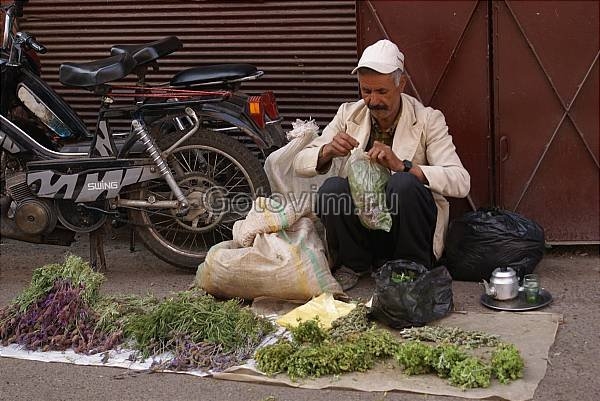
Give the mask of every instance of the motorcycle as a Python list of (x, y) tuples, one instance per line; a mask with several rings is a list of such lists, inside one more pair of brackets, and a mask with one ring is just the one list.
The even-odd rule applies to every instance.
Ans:
[[(262, 76), (262, 72), (247, 64), (194, 67), (177, 73), (166, 86), (147, 86), (145, 79), (149, 69), (156, 69), (158, 59), (179, 49), (182, 43), (174, 36), (141, 45), (114, 45), (108, 58), (80, 64), (65, 63), (60, 66), (59, 77), (62, 84), (91, 91), (101, 99), (95, 131), (89, 133), (84, 123), (64, 100), (42, 80), (32, 51), (43, 54), (47, 49), (27, 32), (13, 32), (14, 21), (23, 14), (24, 1), (17, 1), (3, 8), (6, 14), (2, 54), (0, 60), (2, 89), (0, 111), (0, 233), (4, 237), (35, 243), (71, 245), (77, 233), (90, 233), (90, 256), (92, 264), (100, 269), (105, 263), (102, 242), (105, 227), (116, 221), (130, 224), (149, 250), (166, 262), (185, 269), (196, 269), (212, 245), (231, 238), (233, 223), (246, 215), (256, 197), (269, 195), (270, 187), (261, 163), (269, 152), (282, 146), (285, 140), (273, 92), (251, 97), (240, 91), (241, 82)], [(118, 119), (127, 119), (131, 128), (126, 132), (115, 132), (110, 124)], [(116, 83), (130, 74), (137, 74), (138, 84), (129, 86)], [(118, 98), (135, 99), (122, 105), (117, 102)]]

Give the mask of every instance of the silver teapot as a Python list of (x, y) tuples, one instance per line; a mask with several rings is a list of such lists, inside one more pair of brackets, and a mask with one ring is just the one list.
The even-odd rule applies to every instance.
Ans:
[(482, 283), (485, 289), (485, 293), (495, 299), (500, 300), (508, 300), (516, 298), (518, 296), (519, 288), (519, 281), (515, 270), (509, 267), (503, 267), (501, 268), (496, 268), (492, 273), (489, 285), (484, 279)]

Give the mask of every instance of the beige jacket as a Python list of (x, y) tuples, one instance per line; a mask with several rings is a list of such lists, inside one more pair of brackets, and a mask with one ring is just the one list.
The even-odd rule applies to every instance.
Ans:
[[(445, 235), (449, 218), (449, 205), (444, 196), (463, 198), (470, 192), (470, 175), (463, 166), (458, 156), (443, 115), (440, 111), (423, 105), (417, 99), (402, 93), (402, 111), (393, 140), (392, 149), (400, 160), (407, 159), (420, 166), (429, 183), (428, 187), (432, 191), (438, 210), (433, 246), (435, 255), (438, 260), (443, 251)], [(356, 102), (342, 104), (333, 120), (323, 131), (321, 136), (312, 141), (309, 145), (297, 154), (294, 160), (294, 169), (299, 176), (309, 177), (317, 175), (316, 166), (320, 148), (331, 141), (338, 132), (345, 132), (355, 138), (359, 143), (357, 150), (364, 150), (369, 139), (371, 128), (370, 112), (362, 100)], [(334, 159), (332, 166), (340, 177), (347, 177), (347, 157)]]

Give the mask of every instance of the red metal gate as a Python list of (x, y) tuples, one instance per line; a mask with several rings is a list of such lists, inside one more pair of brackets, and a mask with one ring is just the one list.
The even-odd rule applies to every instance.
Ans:
[[(438, 108), (444, 112), (460, 156), (472, 177), (471, 195), (476, 206), (495, 205), (518, 212), (540, 223), (545, 229), (548, 243), (600, 243), (599, 92), (598, 66), (599, 44), (599, 3), (583, 1), (506, 1), (481, 2), (447, 1), (434, 2), (411, 1), (393, 2), (372, 0), (357, 2), (359, 50), (378, 39), (385, 37), (397, 42), (406, 55), (406, 63), (412, 86), (410, 91), (425, 104)], [(465, 210), (465, 203), (452, 202), (453, 215)]]
[(541, 223), (545, 229), (547, 241), (557, 243), (598, 242), (600, 238), (599, 187), (599, 123), (598, 112), (599, 98), (598, 61), (599, 49), (598, 26), (598, 2), (555, 1), (537, 2), (505, 1), (494, 3), (494, 73), (496, 147), (497, 185), (497, 201), (499, 205), (526, 215)]
[[(476, 206), (490, 205), (492, 198), (492, 188), (490, 178), (489, 137), (490, 117), (489, 95), (488, 42), (487, 3), (474, 1), (440, 1), (434, 2), (406, 1), (399, 2), (379, 1), (357, 1), (357, 32), (359, 39), (359, 54), (366, 45), (382, 38), (387, 38), (397, 43), (405, 55), (405, 63), (410, 82), (407, 92), (421, 100), (425, 104), (439, 109), (444, 113), (460, 157), (471, 176), (471, 197)], [(467, 201), (451, 200), (451, 211), (454, 216), (469, 209)]]

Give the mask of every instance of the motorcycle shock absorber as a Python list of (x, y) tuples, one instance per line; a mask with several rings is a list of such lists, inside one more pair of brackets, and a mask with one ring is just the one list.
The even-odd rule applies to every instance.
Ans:
[(189, 212), (190, 206), (188, 201), (180, 188), (176, 182), (173, 175), (154, 140), (148, 131), (142, 119), (143, 118), (134, 117), (132, 121), (132, 126), (134, 134), (139, 137), (140, 140), (146, 149), (150, 157), (157, 167), (159, 173), (165, 180), (178, 201), (180, 206), (176, 214), (179, 217), (185, 216)]

